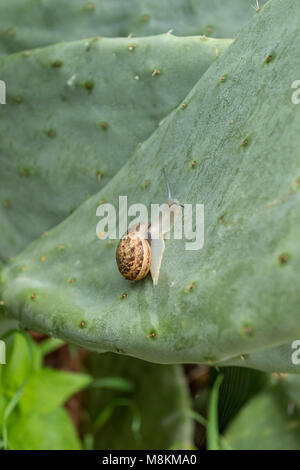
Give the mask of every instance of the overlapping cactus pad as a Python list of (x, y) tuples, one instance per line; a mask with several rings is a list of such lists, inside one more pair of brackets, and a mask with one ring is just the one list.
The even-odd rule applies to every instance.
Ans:
[(0, 214), (2, 221), (0, 247), (0, 259), (7, 259), (16, 254), (31, 241), (63, 220), (87, 198), (104, 186), (129, 158), (138, 144), (150, 136), (158, 126), (160, 121), (181, 102), (212, 62), (216, 61), (232, 41), (207, 39), (200, 37), (178, 38), (165, 34), (155, 37), (132, 39), (102, 39), (98, 38), (56, 45), (7, 57), (0, 59), (0, 76), (7, 84), (7, 104), (0, 107), (1, 159), (0, 188)]
[[(0, 55), (12, 53), (43, 46), (56, 42), (68, 40), (76, 40), (94, 36), (118, 37), (137, 36), (146, 36), (165, 33), (172, 29), (175, 35), (187, 36), (192, 35), (200, 35), (213, 36), (222, 38), (233, 37), (251, 17), (253, 13), (253, 6), (249, 0), (173, 0), (96, 0), (92, 1), (84, 0), (45, 0), (41, 1), (29, 0), (11, 0), (0, 3)], [(260, 0), (260, 6), (264, 4), (267, 0)]]
[[(1, 294), (5, 309), (25, 326), (54, 335), (96, 351), (113, 351), (159, 363), (193, 362), (216, 363), (290, 342), (300, 335), (299, 309), (300, 249), (300, 167), (299, 148), (300, 108), (292, 103), (292, 83), (299, 77), (298, 44), (300, 37), (300, 6), (297, 0), (271, 0), (253, 19), (221, 57), (212, 64), (193, 89), (169, 115), (112, 179), (59, 225), (34, 242), (2, 271)], [(158, 287), (153, 289), (150, 278), (133, 284), (120, 277), (115, 261), (116, 242), (98, 239), (95, 232), (97, 222), (96, 209), (104, 200), (117, 206), (119, 195), (128, 195), (128, 203), (163, 203), (166, 197), (161, 172), (163, 165), (167, 168), (174, 195), (182, 202), (205, 205), (205, 242), (202, 251), (185, 251), (185, 240), (167, 240)], [(88, 115), (80, 117), (78, 126), (84, 125)], [(57, 152), (64, 152), (64, 145), (62, 141), (56, 148)], [(83, 97), (95, 91), (80, 89)], [(276, 370), (277, 364), (275, 354), (272, 366)], [(148, 78), (163, 79), (163, 69), (161, 75)], [(39, 199), (37, 190), (32, 198)], [(91, 113), (95, 112), (91, 100)]]

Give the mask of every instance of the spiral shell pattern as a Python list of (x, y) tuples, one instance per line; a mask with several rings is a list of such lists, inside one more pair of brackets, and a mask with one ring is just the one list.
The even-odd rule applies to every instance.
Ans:
[(116, 253), (116, 259), (119, 271), (127, 279), (133, 281), (137, 281), (146, 277), (151, 267), (151, 249), (150, 244), (147, 238), (148, 238), (150, 223), (145, 223), (143, 224), (138, 224), (127, 230), (120, 240)]

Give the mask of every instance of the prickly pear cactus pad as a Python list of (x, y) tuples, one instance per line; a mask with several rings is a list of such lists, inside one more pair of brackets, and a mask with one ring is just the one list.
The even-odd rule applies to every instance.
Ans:
[(203, 39), (199, 37), (179, 38), (165, 34), (155, 37), (134, 39), (93, 39), (61, 44), (0, 59), (0, 78), (7, 83), (7, 104), (0, 107), (0, 133), (1, 137), (0, 156), (1, 165), (0, 182), (0, 209), (1, 225), (0, 258), (5, 259), (15, 255), (31, 241), (66, 218), (81, 202), (104, 186), (129, 158), (138, 144), (150, 136), (165, 116), (178, 105), (213, 61), (217, 60), (232, 40)]
[(300, 370), (299, 364), (292, 360), (293, 354), (296, 355), (294, 341), (288, 341), (290, 342), (271, 348), (266, 348), (247, 354), (240, 355), (229, 359), (219, 364), (221, 366), (234, 366), (257, 369), (262, 371), (282, 373), (299, 374)]
[[(1, 1), (0, 6), (0, 54), (7, 54), (46, 45), (64, 40), (75, 40), (93, 36), (114, 36), (127, 37), (130, 33), (134, 36), (146, 36), (164, 33), (172, 29), (176, 35), (202, 35), (220, 37), (233, 37), (250, 18), (254, 13), (250, 0), (175, 0), (95, 0), (91, 2), (83, 0), (49, 0), (45, 1), (19, 0), (9, 0), (9, 2)], [(265, 0), (261, 0), (259, 4), (264, 5)]]
[[(192, 362), (211, 363), (288, 342), (300, 335), (299, 308), (300, 169), (299, 144), (300, 108), (291, 102), (292, 84), (299, 76), (298, 44), (300, 40), (300, 5), (298, 0), (272, 0), (258, 13), (227, 50), (207, 71), (183, 102), (184, 106), (179, 105), (106, 186), (82, 205), (62, 223), (31, 245), (2, 272), (1, 296), (11, 314), (28, 327), (47, 332), (94, 350), (113, 351), (160, 363)], [(116, 243), (96, 238), (96, 208), (102, 198), (117, 206), (119, 195), (128, 195), (128, 203), (163, 203), (165, 199), (161, 170), (162, 165), (167, 167), (174, 194), (181, 202), (205, 204), (205, 242), (202, 251), (185, 251), (185, 240), (167, 240), (158, 286), (154, 290), (150, 278), (132, 285), (120, 276), (115, 261)]]

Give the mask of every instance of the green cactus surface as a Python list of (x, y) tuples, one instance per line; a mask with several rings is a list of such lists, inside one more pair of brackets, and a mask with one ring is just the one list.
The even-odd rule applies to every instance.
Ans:
[(130, 381), (133, 385), (133, 390), (130, 394), (110, 389), (89, 388), (86, 397), (87, 410), (89, 414), (89, 430), (94, 436), (94, 449), (150, 449), (189, 448), (193, 440), (193, 421), (187, 416), (191, 406), (189, 393), (181, 366), (153, 364), (133, 358), (125, 357), (114, 354), (91, 354), (88, 359), (87, 367), (95, 379), (103, 382), (113, 375)]
[[(300, 108), (292, 103), (292, 83), (299, 75), (298, 44), (300, 37), (300, 6), (297, 0), (271, 0), (254, 18), (225, 53), (210, 67), (184, 101), (185, 106), (178, 106), (107, 185), (83, 204), (62, 223), (24, 250), (2, 273), (1, 296), (10, 313), (25, 326), (52, 334), (92, 350), (113, 351), (159, 363), (194, 362), (213, 363), (290, 342), (300, 334), (299, 311), (300, 222), (299, 159)], [(119, 195), (128, 195), (128, 203), (163, 203), (165, 199), (161, 168), (166, 165), (174, 195), (183, 203), (205, 204), (205, 242), (202, 251), (185, 251), (185, 240), (167, 240), (158, 287), (154, 289), (150, 278), (131, 284), (119, 275), (115, 260), (116, 242), (97, 238), (95, 231), (97, 222), (96, 209), (101, 198), (117, 206)]]
[[(0, 54), (7, 54), (44, 46), (64, 40), (74, 40), (94, 36), (114, 36), (127, 37), (130, 33), (134, 36), (146, 36), (164, 33), (172, 29), (177, 36), (202, 35), (220, 37), (233, 37), (241, 28), (255, 13), (250, 0), (190, 0), (95, 0), (91, 2), (83, 0), (49, 0), (45, 1), (21, 0), (11, 0), (7, 2), (2, 1), (0, 5)], [(266, 0), (260, 0), (260, 6), (264, 4)]]
[[(218, 364), (221, 366), (236, 366), (255, 369), (268, 372), (286, 373), (293, 374), (300, 374), (300, 365), (293, 361), (293, 355), (297, 354), (296, 349), (295, 338), (294, 341), (289, 341), (288, 343), (280, 345), (276, 347), (268, 348), (246, 354), (242, 354), (234, 358), (232, 358)], [(300, 359), (300, 352), (299, 357)]]
[[(217, 60), (232, 40), (203, 39), (199, 37), (179, 38), (166, 34), (160, 36), (135, 39), (93, 39), (61, 44), (0, 59), (0, 78), (7, 83), (7, 104), (0, 107), (0, 160), (1, 164), (0, 183), (0, 212), (1, 224), (0, 257), (5, 260), (16, 254), (30, 242), (63, 220), (89, 196), (99, 191), (122, 166), (132, 154), (138, 144), (150, 136), (162, 119), (180, 103), (213, 61)], [(147, 173), (144, 179), (147, 183)]]

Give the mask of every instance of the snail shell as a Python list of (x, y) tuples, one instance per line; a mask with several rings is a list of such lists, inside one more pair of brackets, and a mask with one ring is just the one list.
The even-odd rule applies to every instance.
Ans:
[(150, 269), (152, 260), (150, 242), (150, 234), (149, 229), (151, 225), (148, 221), (145, 223), (139, 223), (129, 228), (121, 238), (116, 251), (116, 259), (119, 271), (127, 279), (133, 281), (137, 281), (146, 277)]

